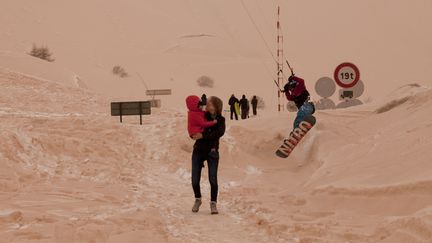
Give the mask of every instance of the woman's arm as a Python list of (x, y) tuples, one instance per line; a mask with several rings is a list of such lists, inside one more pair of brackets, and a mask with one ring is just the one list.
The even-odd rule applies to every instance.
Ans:
[(219, 117), (217, 120), (217, 129), (215, 129), (211, 131), (205, 130), (202, 134), (203, 139), (215, 140), (218, 139), (224, 135), (226, 128), (225, 122), (225, 118), (223, 117)]

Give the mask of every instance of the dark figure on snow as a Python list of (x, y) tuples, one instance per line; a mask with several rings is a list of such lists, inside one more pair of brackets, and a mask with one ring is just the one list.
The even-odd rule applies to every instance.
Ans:
[(218, 214), (217, 206), (218, 186), (218, 181), (217, 177), (219, 160), (219, 141), (225, 132), (225, 119), (222, 115), (223, 107), (223, 101), (216, 97), (210, 97), (207, 104), (205, 116), (208, 121), (218, 121), (214, 126), (205, 129), (202, 133), (195, 134), (191, 137), (196, 141), (194, 147), (192, 157), (192, 185), (195, 196), (195, 202), (192, 209), (193, 212), (198, 212), (202, 203), (200, 185), (201, 173), (205, 161), (207, 161), (208, 166), (208, 175), (211, 188), (211, 202), (210, 204), (211, 214)]
[(207, 98), (206, 94), (203, 94), (201, 97), (201, 104), (202, 106), (206, 106), (207, 104)]
[(309, 102), (310, 95), (305, 85), (305, 81), (301, 78), (300, 78), (293, 75), (289, 77), (288, 82), (284, 87), (284, 91), (286, 96), (289, 101), (293, 101), (296, 105), (298, 109), (298, 112), (294, 122), (294, 129), (298, 127), (300, 123), (304, 120), (304, 118), (313, 114), (315, 110), (313, 103)]
[(247, 116), (247, 118), (250, 118), (250, 104), (248, 100)]
[(240, 103), (241, 113), (241, 117), (242, 119), (246, 119), (248, 118), (249, 102), (245, 95), (243, 95), (242, 98), (239, 103)]
[(256, 96), (253, 96), (252, 100), (251, 101), (253, 111), (253, 115), (256, 116), (257, 114), (258, 100)]
[(234, 93), (230, 98), (228, 103), (230, 106), (230, 119), (233, 120), (233, 115), (234, 115), (236, 120), (238, 120), (238, 115), (236, 111), (235, 104), (240, 102), (239, 101), (235, 96)]

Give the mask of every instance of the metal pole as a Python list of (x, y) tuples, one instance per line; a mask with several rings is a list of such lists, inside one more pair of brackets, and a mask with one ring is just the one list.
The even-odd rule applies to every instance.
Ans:
[(120, 121), (122, 124), (122, 103), (119, 103), (120, 111)]
[(142, 125), (142, 104), (143, 103), (139, 102), (140, 117), (140, 125)]
[[(280, 20), (280, 6), (278, 6), (278, 10), (277, 31), (277, 70), (278, 78), (277, 83), (278, 87), (281, 87), (280, 86), (284, 79), (283, 77), (284, 61), (283, 63), (284, 58), (283, 49), (283, 37), (281, 29)], [(283, 108), (281, 100), (281, 90), (279, 89), (278, 92), (278, 110), (280, 113), (283, 109)]]

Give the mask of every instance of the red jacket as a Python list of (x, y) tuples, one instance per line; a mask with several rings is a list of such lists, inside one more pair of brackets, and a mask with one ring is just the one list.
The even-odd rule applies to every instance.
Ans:
[(215, 123), (214, 121), (207, 121), (205, 117), (205, 112), (201, 110), (199, 106), (200, 98), (197, 96), (188, 96), (186, 99), (186, 104), (189, 110), (188, 113), (188, 129), (189, 135), (191, 135), (203, 132), (205, 128), (211, 127), (216, 124)]
[(286, 90), (285, 94), (288, 100), (290, 101), (294, 101), (295, 98), (301, 95), (306, 90), (305, 81), (301, 78), (294, 76), (293, 75), (292, 79), (298, 83), (294, 89), (295, 90), (290, 91)]
[(303, 104), (309, 100), (310, 95), (306, 88), (305, 83), (305, 81), (301, 78), (294, 76), (292, 78), (297, 84), (293, 90), (291, 90), (285, 89), (285, 94), (288, 100), (290, 101), (294, 101), (294, 102), (299, 109)]

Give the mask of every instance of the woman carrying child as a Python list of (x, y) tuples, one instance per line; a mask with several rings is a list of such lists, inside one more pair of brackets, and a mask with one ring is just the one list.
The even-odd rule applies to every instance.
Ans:
[(200, 187), (201, 172), (205, 161), (207, 161), (208, 172), (211, 189), (211, 200), (210, 204), (211, 214), (218, 214), (217, 206), (218, 186), (218, 179), (217, 179), (219, 159), (219, 141), (225, 132), (225, 119), (222, 115), (223, 108), (223, 104), (222, 100), (216, 97), (210, 97), (207, 102), (205, 117), (207, 121), (217, 121), (213, 126), (207, 128), (201, 133), (192, 134), (191, 137), (196, 140), (192, 155), (192, 185), (195, 196), (195, 202), (192, 209), (193, 212), (198, 212), (202, 203), (202, 199)]

